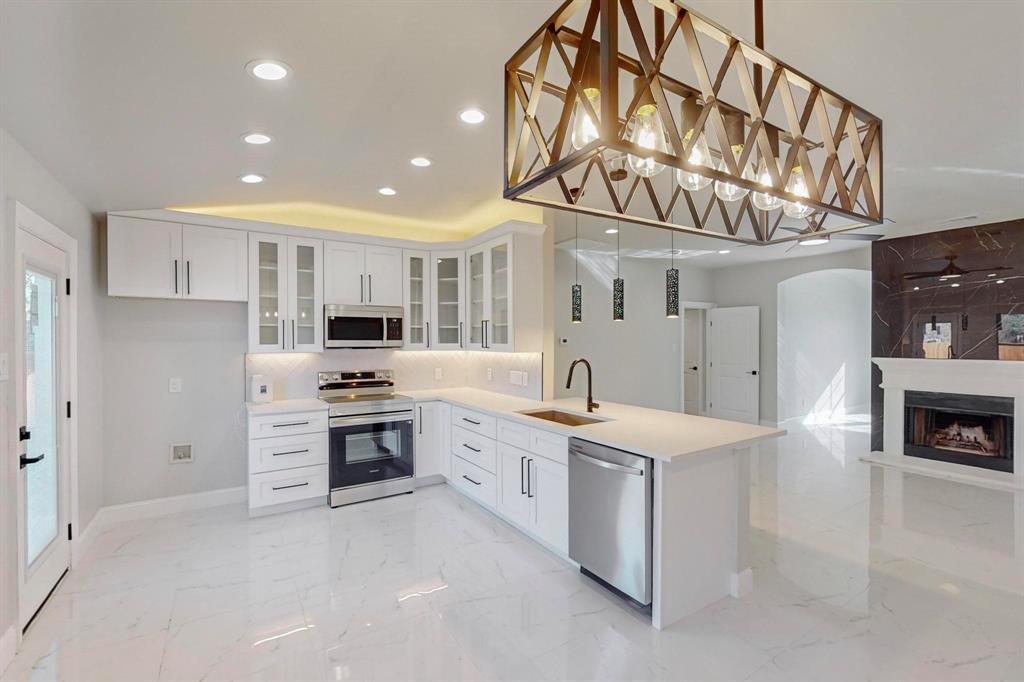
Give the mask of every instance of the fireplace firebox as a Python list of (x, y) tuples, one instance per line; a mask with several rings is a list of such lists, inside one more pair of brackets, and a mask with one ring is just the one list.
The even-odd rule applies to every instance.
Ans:
[(912, 456), (1012, 473), (1014, 469), (1013, 462), (1014, 398), (917, 391), (905, 391), (905, 432), (904, 455)]

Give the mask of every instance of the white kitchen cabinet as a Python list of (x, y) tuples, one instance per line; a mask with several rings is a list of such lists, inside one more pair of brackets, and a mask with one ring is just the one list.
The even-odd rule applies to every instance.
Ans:
[(465, 348), (464, 327), (465, 300), (464, 295), (464, 267), (465, 253), (461, 251), (432, 252), (432, 323), (432, 350), (457, 350)]
[[(297, 411), (285, 402), (250, 407), (247, 421), (248, 441), (248, 502), (250, 516), (256, 516), (305, 507), (326, 504), (329, 491), (328, 418), (326, 407), (310, 412), (305, 404)], [(308, 404), (316, 401), (301, 401)]]
[(325, 245), (325, 295), (327, 304), (402, 306), (402, 249), (395, 247), (379, 246), (327, 241)]
[(431, 258), (429, 252), (422, 251), (404, 250), (403, 255), (403, 306), (405, 311), (403, 336), (405, 349), (422, 350), (430, 348), (431, 302)]
[[(512, 298), (513, 292), (511, 271), (513, 242), (512, 235), (507, 235), (470, 250), (466, 253), (467, 271), (468, 324), (467, 343), (469, 348), (475, 350), (511, 351), (515, 348), (512, 339)], [(524, 285), (537, 287), (535, 281)]]
[(532, 461), (528, 461), (529, 473), (527, 484), (527, 495), (530, 499), (530, 530), (545, 542), (564, 554), (568, 554), (568, 466), (540, 457), (534, 457)]
[(394, 247), (376, 246), (367, 246), (365, 250), (366, 298), (368, 304), (382, 306), (401, 306), (403, 302), (402, 266), (403, 256), (402, 249)]
[(451, 480), (452, 476), (452, 453), (451, 430), (451, 404), (444, 402), (439, 402), (437, 415), (439, 432), (438, 438), (440, 453), (440, 466), (442, 475), (447, 479)]
[(423, 402), (416, 404), (414, 424), (415, 478), (421, 479), (437, 475), (442, 473), (440, 433), (439, 424), (439, 402)]
[(530, 525), (531, 511), (531, 500), (528, 496), (527, 485), (527, 461), (531, 459), (530, 453), (505, 443), (498, 443), (498, 449), (499, 485), (497, 507), (499, 513), (525, 528)]
[(251, 233), (249, 243), (249, 348), (250, 352), (322, 352), (323, 346), (323, 241), (269, 234)]
[(222, 301), (247, 301), (246, 231), (109, 215), (107, 227), (107, 251), (108, 295), (115, 296), (159, 298), (181, 298)]

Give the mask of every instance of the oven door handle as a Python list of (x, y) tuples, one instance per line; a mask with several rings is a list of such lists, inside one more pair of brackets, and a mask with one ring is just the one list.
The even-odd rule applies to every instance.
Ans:
[(406, 411), (404, 412), (392, 413), (385, 415), (378, 415), (359, 417), (333, 417), (329, 419), (329, 428), (339, 428), (371, 424), (388, 424), (413, 420), (413, 411)]

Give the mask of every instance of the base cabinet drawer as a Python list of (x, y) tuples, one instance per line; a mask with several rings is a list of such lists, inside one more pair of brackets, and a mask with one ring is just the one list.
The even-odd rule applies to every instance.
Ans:
[(253, 474), (311, 466), (328, 464), (328, 433), (320, 433), (289, 436), (280, 436), (272, 438), (254, 439), (249, 442), (249, 473)]
[(568, 437), (563, 435), (537, 429), (530, 429), (531, 443), (527, 449), (536, 454), (566, 466), (568, 465)]
[(496, 507), (497, 491), (497, 481), (495, 475), (455, 455), (452, 460), (453, 464), (453, 471), (452, 484), (471, 495), (483, 504), (492, 508)]
[(493, 474), (497, 473), (495, 441), (489, 438), (483, 437), (460, 427), (452, 426), (452, 453), (480, 467)]
[(327, 411), (269, 415), (253, 417), (249, 419), (249, 438), (253, 439), (325, 432), (328, 432), (328, 415)]
[(531, 430), (528, 426), (499, 418), (497, 425), (497, 441), (515, 446), (519, 448), (528, 450), (531, 445)]
[(255, 474), (249, 477), (249, 508), (262, 507), (327, 495), (329, 490), (328, 465), (314, 466)]
[(480, 435), (493, 439), (496, 437), (497, 425), (497, 419), (493, 416), (459, 407), (452, 407), (452, 421), (453, 425), (472, 431)]

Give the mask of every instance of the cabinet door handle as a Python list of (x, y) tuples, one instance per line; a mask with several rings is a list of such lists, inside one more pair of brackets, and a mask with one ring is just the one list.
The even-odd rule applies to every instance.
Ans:
[(532, 484), (531, 465), (534, 460), (532, 458), (527, 460), (527, 495), (529, 499), (535, 497), (532, 491)]
[(364, 297), (364, 285), (363, 278), (364, 278), (363, 274), (359, 274), (360, 284), (360, 302), (363, 303), (365, 302)]
[(463, 347), (463, 322), (459, 321), (459, 344), (460, 348)]
[(279, 452), (272, 453), (272, 456), (276, 457), (277, 456), (290, 455), (308, 453), (310, 449), (306, 449), (298, 450), (293, 451)]
[(464, 475), (461, 477), (477, 486), (481, 485), (481, 483), (471, 478), (466, 475)]
[(191, 291), (190, 288), (190, 260), (186, 260), (186, 295), (190, 295)]
[(174, 259), (174, 286), (175, 294), (179, 294), (179, 286), (178, 279), (179, 281), (178, 264), (179, 263), (178, 259)]
[(307, 425), (309, 424), (309, 421), (298, 422), (277, 424), (272, 425), (272, 428), (289, 427)]
[(272, 487), (272, 490), (275, 491), (301, 487), (308, 486), (309, 482), (308, 481), (303, 483), (277, 487)]
[(281, 321), (281, 344), (282, 350), (286, 349), (285, 342), (285, 321), (283, 318)]
[(422, 406), (418, 406), (419, 414), (419, 426), (418, 431), (419, 435), (422, 435), (423, 431), (422, 430), (423, 426), (422, 422), (423, 418), (422, 410)]
[(481, 451), (482, 450), (473, 447), (466, 443), (461, 444), (469, 450), (470, 450), (476, 453), (480, 453)]
[(525, 488), (526, 483), (525, 482), (524, 469), (524, 465), (526, 460), (526, 456), (521, 456), (521, 494), (527, 494), (527, 490)]
[(468, 423), (479, 426), (481, 422), (473, 420), (466, 417), (462, 417), (462, 420)]
[(425, 322), (426, 346), (429, 349), (431, 345), (430, 330), (430, 325), (429, 321)]
[(291, 335), (292, 345), (292, 350), (295, 350), (296, 346), (296, 323), (294, 319), (290, 322), (292, 322), (292, 331)]
[(372, 303), (372, 274), (367, 274), (368, 290), (368, 302)]

